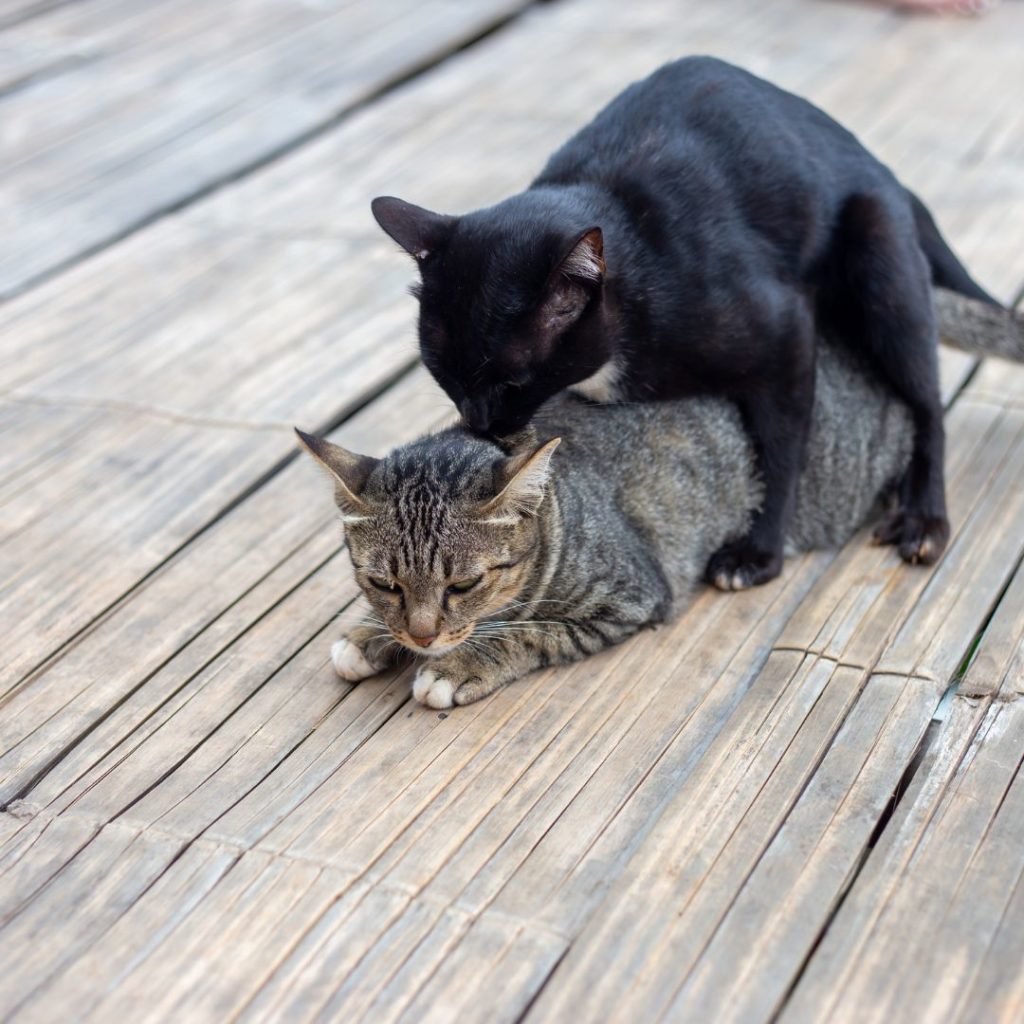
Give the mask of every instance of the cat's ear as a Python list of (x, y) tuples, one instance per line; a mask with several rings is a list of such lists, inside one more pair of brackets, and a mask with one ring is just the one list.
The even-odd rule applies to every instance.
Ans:
[(603, 281), (605, 270), (603, 255), (603, 236), (600, 227), (590, 229), (577, 239), (551, 275), (539, 312), (539, 322), (544, 338), (554, 339), (577, 321)]
[(496, 472), (496, 486), (499, 492), (480, 508), (479, 517), (482, 522), (501, 525), (515, 523), (520, 517), (534, 515), (543, 501), (550, 476), (550, 460), (562, 438), (556, 437), (533, 449), (508, 457)]
[(302, 446), (330, 476), (335, 486), (335, 498), (345, 523), (354, 523), (368, 518), (372, 513), (371, 505), (361, 497), (360, 493), (378, 460), (351, 452), (326, 440), (307, 434), (296, 428), (296, 433)]
[(446, 242), (456, 221), (455, 217), (435, 213), (397, 198), (384, 196), (375, 198), (371, 204), (371, 210), (380, 227), (396, 242), (419, 262), (423, 260)]
[(559, 264), (558, 272), (561, 276), (577, 281), (593, 284), (601, 284), (605, 274), (605, 264), (603, 254), (603, 233), (601, 227), (591, 227), (577, 239)]

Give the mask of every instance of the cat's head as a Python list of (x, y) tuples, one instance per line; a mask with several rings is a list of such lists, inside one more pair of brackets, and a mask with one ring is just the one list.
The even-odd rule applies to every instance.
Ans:
[(423, 361), (473, 430), (500, 437), (521, 430), (540, 406), (558, 392), (595, 374), (612, 354), (601, 314), (605, 271), (602, 228), (587, 224), (585, 212), (572, 210), (544, 190), (532, 190), (489, 208), (457, 218), (434, 213), (392, 197), (378, 197), (371, 206), (379, 225), (417, 261), (422, 279), (414, 290), (420, 301), (419, 333)]
[(399, 644), (419, 655), (441, 655), (471, 636), (477, 624), (515, 601), (532, 569), (538, 548), (539, 511), (549, 485), (550, 459), (560, 440), (527, 444), (507, 456), (497, 446), (456, 429), (400, 448), (381, 460), (361, 455), (297, 431), (304, 447), (331, 476), (357, 581), (381, 621)]

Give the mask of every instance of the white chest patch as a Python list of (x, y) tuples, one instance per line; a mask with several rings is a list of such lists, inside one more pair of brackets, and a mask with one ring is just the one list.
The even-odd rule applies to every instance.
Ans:
[(607, 362), (588, 378), (572, 386), (571, 390), (595, 402), (602, 403), (616, 402), (618, 395), (618, 386), (620, 370), (613, 358)]

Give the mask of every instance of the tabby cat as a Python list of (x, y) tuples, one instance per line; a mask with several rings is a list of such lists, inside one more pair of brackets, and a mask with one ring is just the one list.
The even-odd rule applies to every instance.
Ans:
[[(459, 426), (416, 440), (378, 461), (299, 432), (303, 444), (332, 476), (356, 578), (374, 611), (371, 623), (357, 626), (332, 648), (333, 666), (348, 681), (372, 676), (405, 650), (425, 657), (412, 686), (415, 699), (436, 709), (473, 702), (534, 669), (580, 659), (671, 617), (700, 578), (709, 553), (746, 530), (764, 495), (753, 446), (734, 404), (707, 398), (630, 405), (598, 405), (564, 394), (541, 409), (532, 428), (547, 441), (513, 443), (510, 451)], [(841, 543), (862, 523), (877, 500), (906, 468), (913, 446), (913, 417), (844, 346), (823, 343), (818, 361), (813, 426), (787, 541), (796, 550)], [(937, 293), (940, 324), (960, 348), (1024, 360), (1024, 318), (949, 293)]]

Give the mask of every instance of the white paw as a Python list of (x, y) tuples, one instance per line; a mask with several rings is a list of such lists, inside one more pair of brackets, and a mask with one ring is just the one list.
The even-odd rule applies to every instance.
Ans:
[(342, 679), (353, 682), (362, 680), (376, 674), (378, 669), (368, 661), (360, 648), (345, 637), (331, 645), (331, 660), (335, 670)]
[(413, 681), (413, 696), (420, 703), (436, 709), (445, 709), (453, 706), (453, 698), (455, 687), (452, 681), (438, 674), (432, 669), (423, 666), (418, 672)]

